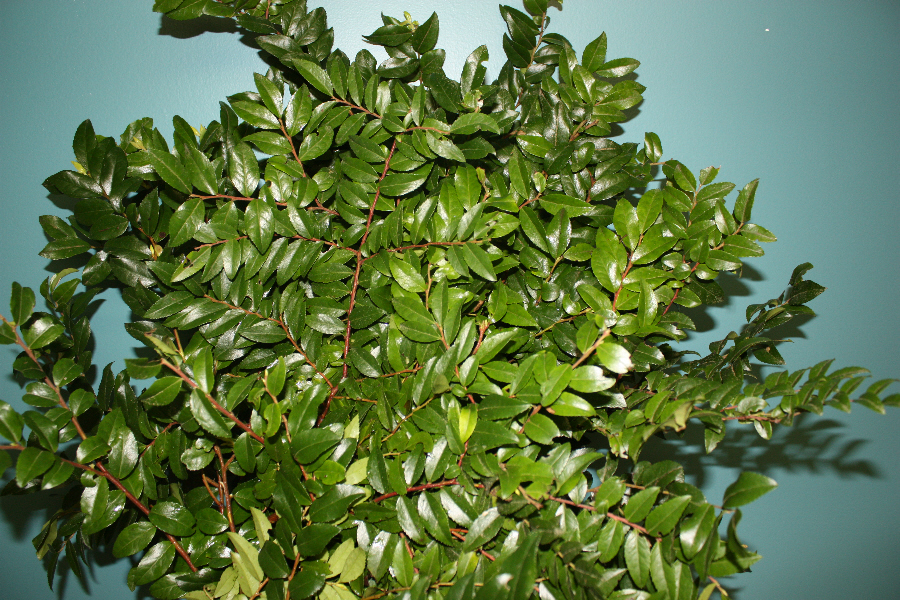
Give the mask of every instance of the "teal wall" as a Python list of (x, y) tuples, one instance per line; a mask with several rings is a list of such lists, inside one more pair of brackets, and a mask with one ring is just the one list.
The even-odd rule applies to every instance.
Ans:
[[(708, 0), (566, 0), (563, 13), (553, 13), (552, 29), (565, 33), (578, 50), (606, 29), (611, 57), (630, 56), (640, 59), (639, 81), (649, 87), (637, 118), (626, 125), (621, 140), (642, 141), (645, 130), (659, 133), (666, 154), (696, 170), (709, 165), (722, 166), (721, 177), (739, 184), (761, 177), (754, 219), (774, 231), (781, 240), (728, 285), (737, 295), (728, 305), (710, 310), (693, 344), (698, 348), (740, 326), (744, 306), (779, 294), (795, 265), (808, 260), (817, 265), (811, 276), (830, 290), (812, 305), (822, 315), (804, 325), (783, 353), (795, 369), (832, 357), (841, 365), (864, 364), (879, 378), (900, 376), (900, 362), (892, 340), (900, 338), (895, 299), (900, 287), (900, 248), (894, 234), (900, 219), (900, 192), (894, 178), (899, 158), (897, 108), (900, 97), (900, 3), (890, 0), (849, 3), (835, 0), (727, 2)], [(252, 87), (252, 71), (263, 69), (259, 56), (232, 31), (206, 32), (164, 20), (150, 12), (151, 1), (81, 0), (39, 3), (23, 0), (2, 0), (0, 16), (0, 312), (5, 312), (13, 279), (36, 288), (49, 271), (38, 253), (46, 242), (36, 219), (42, 214), (66, 214), (51, 203), (40, 184), (47, 175), (69, 167), (71, 135), (83, 118), (91, 118), (98, 133), (117, 135), (133, 119), (150, 115), (167, 136), (174, 113), (197, 125), (217, 118), (220, 98)], [(734, 432), (714, 457), (699, 456), (696, 437), (654, 449), (655, 456), (683, 460), (714, 502), (741, 469), (764, 472), (780, 481), (780, 489), (747, 508), (742, 526), (746, 542), (765, 556), (750, 575), (730, 579), (736, 600), (894, 598), (900, 582), (900, 464), (899, 411), (882, 418), (860, 408), (850, 417), (836, 412), (780, 432), (770, 444), (760, 444), (752, 431)], [(488, 39), (494, 74), (503, 62), (500, 41), (504, 29), (494, 4), (477, 1), (322, 0), (336, 30), (337, 45), (352, 56), (362, 45), (361, 36), (377, 27), (381, 11), (398, 16), (409, 9), (419, 21), (439, 10), (449, 73), (457, 74), (467, 53)], [(72, 577), (51, 593), (29, 543), (47, 515), (42, 503), (33, 497), (0, 498), (0, 590), (9, 599), (133, 598), (124, 583), (128, 565), (123, 561), (94, 569), (86, 593)], [(94, 321), (99, 365), (116, 359), (132, 345), (119, 324), (129, 316), (122, 302), (107, 296)], [(22, 392), (6, 374), (0, 376), (0, 398), (16, 404)], [(5, 373), (14, 353), (3, 346), (0, 361)]]

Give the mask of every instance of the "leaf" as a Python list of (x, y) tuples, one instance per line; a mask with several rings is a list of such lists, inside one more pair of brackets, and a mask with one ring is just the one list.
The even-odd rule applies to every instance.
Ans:
[(549, 417), (540, 414), (533, 415), (525, 426), (524, 433), (531, 439), (539, 444), (548, 445), (553, 443), (553, 439), (560, 435), (559, 429)]
[(433, 13), (424, 23), (420, 24), (410, 38), (409, 42), (417, 53), (423, 54), (432, 50), (435, 48), (439, 35), (439, 21), (437, 13)]
[(647, 517), (644, 525), (651, 535), (666, 535), (672, 531), (678, 523), (681, 516), (687, 506), (691, 501), (691, 496), (686, 495), (671, 498), (653, 510)]
[(275, 225), (272, 210), (266, 202), (260, 199), (253, 199), (248, 205), (245, 211), (243, 222), (244, 228), (251, 241), (260, 253), (264, 253), (268, 250), (273, 238)]
[(266, 576), (271, 579), (286, 579), (291, 572), (284, 555), (280, 548), (274, 540), (268, 540), (263, 544), (259, 554), (259, 559), (260, 566)]
[(159, 542), (150, 548), (137, 565), (129, 572), (129, 581), (136, 585), (145, 585), (157, 580), (167, 572), (175, 558), (176, 551), (174, 546), (168, 540)]
[(259, 184), (259, 166), (255, 155), (250, 145), (240, 141), (228, 150), (228, 174), (233, 184), (242, 195), (246, 197), (252, 196)]
[(92, 436), (87, 438), (79, 444), (76, 454), (76, 460), (83, 464), (88, 464), (106, 455), (110, 448), (107, 442), (98, 436)]
[(650, 543), (637, 530), (631, 529), (625, 537), (624, 552), (627, 567), (630, 575), (635, 584), (639, 588), (645, 588), (649, 577), (650, 567)]
[(201, 391), (208, 394), (215, 387), (215, 382), (214, 361), (211, 349), (207, 347), (196, 354), (191, 365), (195, 381)]
[(404, 261), (392, 256), (389, 263), (389, 267), (392, 275), (399, 285), (407, 291), (417, 293), (425, 292), (427, 288), (426, 281), (415, 267)]
[(330, 77), (319, 65), (304, 59), (298, 59), (293, 61), (293, 65), (304, 78), (318, 90), (327, 96), (331, 96), (333, 92), (333, 84)]
[(473, 243), (468, 243), (461, 246), (460, 250), (469, 268), (476, 273), (489, 281), (496, 281), (496, 277), (491, 259), (489, 254), (477, 244)]
[(19, 443), (21, 439), (24, 422), (21, 416), (14, 410), (10, 404), (0, 400), (0, 435), (13, 443)]
[(739, 193), (738, 197), (735, 202), (735, 207), (733, 213), (735, 220), (741, 223), (747, 222), (751, 217), (756, 191), (759, 183), (759, 179), (755, 179), (747, 184)]
[(315, 500), (309, 508), (310, 519), (314, 522), (326, 522), (335, 521), (346, 515), (350, 506), (365, 495), (364, 489), (356, 486), (338, 484), (331, 488), (323, 495)]
[(315, 556), (321, 553), (332, 539), (341, 531), (336, 525), (321, 523), (313, 523), (300, 529), (296, 539), (296, 543), (298, 551), (301, 556)]
[(638, 523), (644, 520), (652, 508), (660, 492), (660, 488), (655, 486), (651, 486), (633, 495), (625, 505), (622, 511), (624, 517), (629, 521), (634, 523)]
[(383, 195), (394, 197), (400, 196), (411, 193), (420, 187), (426, 180), (430, 174), (434, 163), (428, 162), (414, 171), (402, 173), (389, 173), (382, 181), (380, 185), (380, 189)]
[(480, 363), (487, 363), (496, 356), (511, 339), (516, 335), (518, 330), (506, 328), (498, 332), (493, 333), (485, 337), (480, 347), (475, 355)]
[(169, 244), (172, 246), (178, 246), (190, 240), (197, 232), (203, 222), (205, 213), (204, 201), (198, 198), (190, 198), (184, 204), (180, 205), (171, 218), (169, 224)]
[(234, 112), (242, 119), (254, 127), (264, 129), (279, 129), (280, 125), (277, 117), (266, 107), (256, 102), (248, 101), (237, 101), (231, 103)]
[(604, 31), (600, 36), (588, 44), (585, 48), (582, 54), (582, 66), (590, 72), (598, 71), (605, 62), (607, 47), (607, 37)]
[(148, 148), (147, 153), (154, 171), (168, 184), (177, 190), (185, 194), (190, 194), (192, 190), (191, 180), (188, 172), (178, 159), (168, 152), (152, 148)]
[(262, 581), (265, 577), (259, 564), (259, 552), (252, 544), (239, 534), (234, 532), (226, 532), (226, 534), (243, 560), (250, 572), (258, 581)]
[(448, 546), (453, 544), (448, 517), (446, 512), (443, 508), (439, 499), (436, 494), (427, 493), (419, 494), (418, 501), (418, 515), (423, 519), (426, 528), (431, 535), (440, 542)]
[(465, 113), (457, 118), (451, 126), (450, 132), (454, 134), (465, 135), (474, 133), (479, 130), (488, 131), (499, 135), (501, 132), (494, 119), (483, 113)]
[(24, 488), (27, 483), (48, 471), (54, 464), (56, 460), (54, 454), (34, 447), (27, 447), (19, 455), (16, 465), (16, 481), (20, 488)]
[(148, 406), (164, 406), (170, 404), (177, 396), (181, 389), (182, 381), (180, 377), (173, 376), (158, 378), (139, 398), (142, 402)]
[(735, 482), (728, 486), (723, 497), (723, 508), (735, 508), (749, 503), (771, 491), (777, 487), (777, 482), (766, 476), (751, 472), (743, 472)]
[(221, 414), (213, 406), (209, 399), (201, 392), (195, 389), (191, 392), (190, 399), (190, 409), (192, 414), (199, 424), (208, 432), (222, 439), (231, 439), (231, 427)]
[(633, 364), (629, 353), (625, 348), (613, 342), (605, 341), (596, 348), (595, 353), (600, 362), (610, 371), (621, 374), (625, 373), (633, 368)]
[(133, 555), (147, 547), (152, 540), (156, 532), (157, 528), (151, 523), (147, 521), (141, 521), (127, 526), (117, 537), (112, 549), (113, 556), (117, 558), (122, 558)]
[(601, 367), (590, 365), (586, 365), (575, 369), (569, 383), (569, 387), (576, 391), (584, 393), (592, 393), (608, 389), (615, 384), (615, 379), (604, 376)]
[(149, 521), (163, 532), (168, 533), (174, 536), (183, 537), (192, 535), (196, 524), (194, 517), (190, 511), (182, 505), (167, 501), (163, 501), (154, 505), (148, 516)]
[(11, 315), (14, 322), (21, 327), (30, 317), (33, 311), (35, 304), (35, 296), (33, 290), (27, 287), (23, 287), (17, 282), (13, 282), (11, 287), (10, 306)]
[(297, 158), (302, 161), (315, 159), (321, 156), (331, 147), (334, 137), (334, 130), (329, 126), (323, 126), (318, 132), (307, 135), (303, 140), (297, 150)]
[(462, 552), (468, 552), (477, 549), (490, 541), (497, 535), (504, 518), (499, 512), (497, 508), (493, 507), (481, 513), (469, 528), (462, 546)]
[(88, 251), (91, 247), (89, 243), (76, 237), (70, 237), (51, 241), (38, 253), (44, 258), (51, 260), (59, 260), (74, 257)]

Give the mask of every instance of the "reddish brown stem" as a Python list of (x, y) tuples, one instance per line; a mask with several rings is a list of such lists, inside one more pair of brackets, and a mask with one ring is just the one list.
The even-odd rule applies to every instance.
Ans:
[(218, 446), (214, 446), (214, 450), (220, 464), (220, 483), (222, 491), (222, 496), (224, 503), (226, 514), (231, 532), (236, 532), (233, 515), (231, 507), (231, 497), (228, 486), (227, 479), (227, 467), (222, 455), (220, 448)]
[[(458, 485), (458, 480), (456, 479), (410, 487), (405, 491), (408, 493), (412, 493), (425, 490), (441, 488), (453, 485)], [(371, 502), (376, 503), (400, 495), (395, 492), (390, 492), (376, 498)]]
[[(246, 432), (254, 439), (265, 446), (265, 439), (253, 431), (251, 427), (238, 419), (235, 415), (222, 406), (209, 394), (204, 392), (204, 395), (216, 410), (229, 419)], [(167, 367), (177, 375), (193, 389), (197, 389), (200, 387), (179, 368), (165, 359), (161, 359), (161, 364)]]
[[(146, 515), (150, 515), (150, 509), (147, 507), (127, 489), (122, 484), (119, 480), (106, 470), (106, 468), (98, 462), (95, 465), (100, 474), (121, 491), (122, 491), (128, 500)], [(199, 570), (194, 566), (188, 554), (175, 537), (170, 534), (164, 534), (170, 542), (175, 547), (176, 551), (184, 560), (193, 573)]]
[(287, 132), (284, 125), (283, 121), (280, 119), (278, 119), (279, 125), (284, 136), (290, 144), (292, 153), (296, 161), (300, 166), (301, 172), (304, 178), (306, 176), (302, 161), (299, 158), (292, 138)]

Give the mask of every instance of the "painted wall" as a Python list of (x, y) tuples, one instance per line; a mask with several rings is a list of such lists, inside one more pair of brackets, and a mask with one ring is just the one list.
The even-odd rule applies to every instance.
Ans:
[[(564, 33), (579, 51), (604, 29), (609, 33), (609, 57), (632, 56), (642, 61), (638, 80), (649, 88), (639, 114), (618, 139), (640, 142), (646, 130), (661, 136), (665, 153), (696, 170), (712, 164), (723, 168), (720, 177), (740, 185), (761, 176), (754, 218), (781, 238), (727, 286), (738, 295), (728, 305), (710, 310), (693, 342), (698, 348), (740, 326), (744, 306), (779, 294), (796, 264), (809, 260), (817, 266), (810, 276), (830, 290), (812, 304), (821, 316), (803, 325), (783, 353), (794, 369), (833, 357), (840, 365), (865, 364), (877, 378), (900, 376), (900, 361), (892, 343), (900, 334), (895, 308), (900, 276), (895, 228), (900, 219), (900, 195), (895, 180), (900, 134), (896, 113), (900, 89), (900, 5), (895, 0), (791, 2), (768, 0), (745, 2), (641, 0), (566, 0), (563, 13), (553, 13), (552, 29)], [(12, 280), (36, 288), (49, 271), (38, 253), (46, 242), (36, 219), (42, 214), (66, 214), (51, 203), (40, 184), (47, 175), (69, 167), (71, 138), (79, 122), (90, 117), (97, 132), (116, 136), (133, 119), (150, 115), (168, 137), (174, 113), (197, 125), (217, 118), (220, 98), (252, 87), (252, 71), (264, 69), (257, 55), (234, 31), (213, 22), (206, 30), (165, 20), (150, 12), (150, 1), (70, 0), (50, 3), (4, 0), (0, 5), (0, 312), (5, 312)], [(780, 432), (772, 443), (760, 444), (751, 429), (733, 433), (714, 457), (699, 456), (696, 436), (654, 449), (655, 456), (683, 459), (713, 502), (742, 468), (766, 473), (780, 481), (780, 489), (748, 507), (742, 525), (746, 542), (765, 556), (751, 575), (730, 579), (737, 600), (892, 597), (900, 583), (900, 465), (899, 411), (883, 417), (859, 410), (849, 416), (834, 412)], [(378, 26), (381, 11), (398, 16), (409, 9), (420, 22), (438, 9), (449, 74), (457, 74), (470, 51), (488, 39), (493, 75), (504, 61), (500, 41), (504, 28), (494, 5), (477, 1), (321, 0), (336, 30), (337, 45), (352, 56), (363, 44), (360, 37)], [(32, 496), (0, 499), (0, 588), (9, 599), (132, 598), (124, 583), (128, 563), (121, 561), (94, 569), (86, 592), (71, 575), (51, 593), (29, 544), (48, 514), (41, 501)], [(97, 364), (110, 362), (132, 344), (119, 325), (129, 314), (122, 302), (106, 296), (93, 323), (98, 341)], [(0, 347), (0, 398), (18, 405), (21, 392), (7, 373), (14, 352)], [(101, 562), (113, 562), (100, 548)]]

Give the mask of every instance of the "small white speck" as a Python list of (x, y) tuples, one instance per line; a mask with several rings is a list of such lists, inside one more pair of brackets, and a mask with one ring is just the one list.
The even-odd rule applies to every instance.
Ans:
[(767, 28), (764, 30), (767, 32), (771, 31)]

